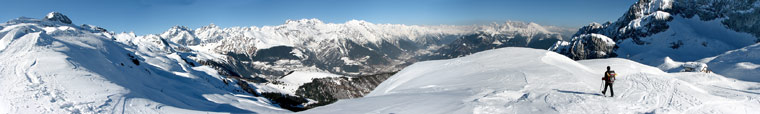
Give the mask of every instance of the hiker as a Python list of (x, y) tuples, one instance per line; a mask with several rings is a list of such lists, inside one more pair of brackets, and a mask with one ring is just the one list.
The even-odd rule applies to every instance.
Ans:
[(601, 79), (604, 80), (604, 90), (602, 92), (604, 96), (606, 93), (607, 87), (609, 87), (611, 95), (610, 97), (614, 97), (614, 91), (612, 86), (615, 80), (615, 76), (616, 76), (615, 72), (610, 70), (610, 66), (607, 66), (607, 70), (604, 74), (604, 77)]

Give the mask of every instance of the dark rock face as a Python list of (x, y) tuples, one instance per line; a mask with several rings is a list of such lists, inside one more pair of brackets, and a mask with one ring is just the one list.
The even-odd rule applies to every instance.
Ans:
[[(758, 10), (758, 7), (754, 7), (754, 10), (752, 4), (756, 4), (757, 0), (734, 0), (737, 2), (729, 3), (724, 3), (719, 5), (730, 5), (732, 6), (723, 6), (721, 7), (726, 9), (719, 10), (724, 12), (733, 11), (747, 11), (745, 12), (730, 12), (722, 16), (728, 17), (727, 19), (722, 21), (722, 23), (731, 29), (737, 31), (750, 33), (757, 37), (760, 37), (760, 10)], [(719, 8), (720, 6), (714, 6)]]
[[(236, 81), (238, 86), (245, 92), (252, 94), (253, 96), (260, 97), (258, 96), (263, 97), (269, 99), (273, 104), (285, 109), (296, 112), (305, 110), (310, 108), (305, 107), (304, 104), (308, 102), (308, 99), (298, 96), (294, 96), (286, 94), (270, 92), (258, 92), (256, 87), (252, 86), (247, 82), (249, 81), (243, 81), (246, 79), (242, 79), (238, 78)], [(223, 83), (228, 84), (225, 79)]]
[(381, 83), (395, 73), (383, 73), (379, 74), (362, 76), (354, 77), (334, 77), (328, 78), (314, 79), (311, 83), (307, 83), (301, 86), (296, 92), (297, 95), (318, 101), (318, 104), (311, 104), (306, 107), (310, 107), (308, 108), (326, 105), (334, 102), (339, 99), (343, 99), (358, 98), (364, 96), (370, 92)]
[(109, 31), (105, 29), (100, 27), (90, 25), (86, 24), (82, 24), (84, 25), (81, 25), (81, 27), (88, 28), (94, 31), (95, 32), (107, 32)]
[(568, 42), (561, 42), (554, 45), (550, 50), (557, 52), (566, 56), (570, 57), (575, 60), (598, 58), (616, 57), (618, 55), (613, 51), (617, 48), (614, 42), (609, 38), (603, 35), (599, 34), (586, 34), (574, 37), (572, 41)]
[(291, 60), (299, 60), (300, 58), (296, 56), (291, 53), (293, 51), (293, 47), (285, 46), (277, 46), (270, 48), (266, 49), (262, 49), (256, 52), (252, 59), (255, 61), (259, 61), (274, 62), (278, 60), (282, 60), (286, 59)]
[[(336, 77), (315, 79), (311, 82), (300, 86), (296, 92), (296, 96), (279, 93), (269, 92), (258, 92), (257, 89), (249, 84), (253, 80), (237, 78), (237, 85), (240, 86), (242, 90), (256, 96), (261, 96), (270, 100), (275, 104), (281, 107), (295, 112), (326, 105), (333, 103), (340, 99), (346, 99), (362, 97), (370, 92), (381, 83), (397, 72), (393, 72), (391, 73), (384, 73), (372, 75), (367, 75), (351, 77)], [(315, 100), (318, 102), (311, 104), (306, 104), (310, 101), (306, 100), (309, 99)], [(230, 78), (236, 78), (235, 76)]]
[(67, 24), (72, 24), (72, 21), (66, 16), (61, 13), (57, 12), (53, 12), (49, 13), (45, 18), (42, 19), (44, 20), (51, 21), (55, 21)]
[[(669, 8), (665, 8), (653, 5), (652, 0), (641, 0), (630, 7), (628, 11), (620, 18), (615, 22), (607, 22), (603, 24), (593, 23), (589, 25), (582, 27), (573, 37), (579, 36), (585, 34), (589, 34), (593, 33), (597, 34), (601, 34), (611, 38), (616, 41), (632, 38), (636, 44), (642, 45), (647, 43), (638, 38), (649, 36), (666, 30), (670, 27), (667, 24), (668, 21), (672, 20), (672, 16), (664, 19), (659, 19), (652, 16), (659, 11), (665, 12), (672, 10)], [(631, 26), (632, 23), (640, 23), (639, 27)]]
[(305, 107), (301, 104), (309, 102), (308, 101), (308, 100), (301, 97), (288, 95), (279, 93), (268, 93), (264, 92), (266, 93), (262, 93), (262, 96), (269, 99), (282, 108), (292, 111), (296, 112), (305, 110), (310, 108), (308, 108)]

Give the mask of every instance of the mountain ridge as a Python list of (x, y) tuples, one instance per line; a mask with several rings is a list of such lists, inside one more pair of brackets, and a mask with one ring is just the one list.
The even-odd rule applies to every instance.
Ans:
[[(550, 49), (562, 54), (578, 60), (585, 59), (616, 57), (628, 58), (648, 65), (657, 66), (662, 64), (662, 58), (669, 57), (677, 61), (694, 61), (704, 58), (715, 56), (724, 52), (745, 47), (760, 41), (759, 32), (753, 30), (758, 26), (752, 23), (739, 26), (738, 23), (747, 23), (754, 20), (758, 16), (756, 12), (760, 3), (752, 0), (676, 0), (641, 0), (631, 6), (627, 12), (616, 21), (601, 24), (595, 23), (580, 28), (578, 32), (573, 36), (573, 41), (587, 41), (592, 39), (580, 37), (585, 34), (599, 34), (611, 38), (616, 43), (615, 48), (607, 48), (593, 44), (605, 44), (597, 42), (584, 44), (559, 41)], [(587, 51), (600, 51), (607, 52), (606, 55), (588, 55)], [(604, 48), (604, 50), (592, 50), (592, 48)]]

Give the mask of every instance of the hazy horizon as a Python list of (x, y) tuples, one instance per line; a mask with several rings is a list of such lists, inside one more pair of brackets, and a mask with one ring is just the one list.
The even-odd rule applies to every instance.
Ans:
[[(195, 28), (212, 24), (222, 27), (270, 26), (283, 24), (287, 20), (309, 19), (315, 18), (327, 23), (343, 23), (350, 20), (364, 20), (368, 22), (380, 24), (433, 25), (465, 25), (497, 23), (508, 21), (532, 22), (544, 25), (573, 28), (579, 27), (594, 22), (614, 21), (622, 15), (635, 0), (610, 1), (604, 0), (543, 0), (527, 1), (505, 0), (427, 0), (413, 1), (393, 0), (383, 1), (365, 0), (359, 1), (343, 0), (309, 1), (296, 0), (270, 1), (262, 0), (244, 1), (221, 0), (217, 1), (177, 0), (142, 0), (128, 1), (124, 0), (110, 1), (78, 0), (70, 1), (40, 0), (27, 0), (23, 1), (8, 1), (11, 5), (4, 7), (0, 7), (0, 20), (6, 21), (20, 17), (41, 18), (48, 12), (57, 11), (69, 16), (76, 25), (87, 24), (103, 27), (113, 32), (134, 32), (139, 35), (150, 34), (157, 34), (177, 25)], [(47, 2), (52, 4), (37, 4), (40, 2)]]

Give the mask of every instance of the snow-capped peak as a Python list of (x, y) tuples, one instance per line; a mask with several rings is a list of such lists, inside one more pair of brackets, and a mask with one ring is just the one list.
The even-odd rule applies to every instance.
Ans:
[(481, 26), (479, 31), (480, 31), (491, 34), (517, 34), (528, 35), (528, 36), (540, 33), (553, 33), (546, 29), (545, 27), (538, 24), (532, 22), (526, 23), (527, 22), (513, 21), (506, 21), (506, 22), (499, 24), (501, 23), (493, 23), (487, 26)]
[(635, 18), (638, 18), (646, 16), (657, 12), (658, 11), (662, 11), (667, 10), (672, 8), (673, 1), (671, 0), (654, 0), (652, 1), (640, 1), (630, 7), (630, 8), (626, 15), (628, 15), (620, 18), (619, 21), (626, 21), (624, 20), (629, 19), (633, 18), (627, 16), (635, 16)]
[(177, 25), (179, 26), (174, 26), (169, 29), (168, 31), (191, 31), (193, 30), (185, 26), (181, 26)]
[(671, 0), (656, 0), (652, 2), (649, 4), (653, 4), (650, 6), (656, 6), (649, 9), (650, 13), (652, 11), (663, 10), (667, 10), (671, 8), (672, 8), (673, 1)]
[(358, 20), (352, 19), (354, 20), (350, 20), (346, 22), (345, 23), (345, 24), (350, 25), (363, 25), (361, 26), (368, 25), (372, 25), (373, 23), (368, 22), (364, 20)]
[(63, 13), (57, 12), (51, 12), (46, 15), (46, 16), (43, 20), (51, 21), (55, 21), (67, 24), (72, 24), (72, 22), (67, 16), (62, 14)]
[(286, 25), (293, 24), (310, 25), (320, 24), (324, 24), (321, 20), (314, 18), (312, 18), (310, 19), (291, 20), (286, 20), (285, 23)]
[(201, 27), (203, 29), (219, 28), (221, 27), (219, 27), (213, 23), (210, 23), (209, 25)]
[(184, 26), (174, 26), (169, 29), (161, 34), (159, 35), (166, 38), (170, 38), (179, 34), (188, 33), (190, 33), (194, 30)]
[(196, 45), (200, 42), (193, 32), (193, 30), (187, 27), (183, 26), (174, 26), (167, 31), (161, 34), (160, 36), (164, 38), (170, 39), (171, 41), (179, 44), (188, 45)]

